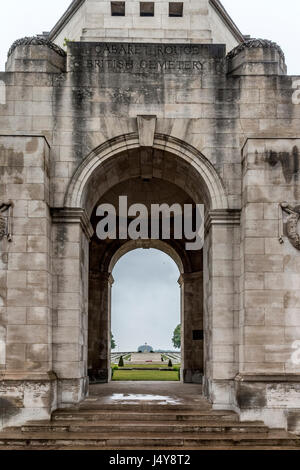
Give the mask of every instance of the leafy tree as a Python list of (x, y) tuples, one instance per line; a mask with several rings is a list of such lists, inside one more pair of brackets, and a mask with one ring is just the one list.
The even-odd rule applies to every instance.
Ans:
[(173, 344), (176, 349), (180, 349), (181, 345), (181, 325), (179, 324), (175, 329), (174, 331), (172, 340)]
[(111, 350), (114, 350), (116, 347), (116, 342), (115, 342), (113, 334), (111, 332)]
[(173, 366), (171, 359), (169, 359), (168, 366), (168, 367), (172, 368), (170, 367), (174, 367)]
[(120, 356), (119, 362), (118, 365), (120, 367), (124, 367), (124, 363), (123, 356)]

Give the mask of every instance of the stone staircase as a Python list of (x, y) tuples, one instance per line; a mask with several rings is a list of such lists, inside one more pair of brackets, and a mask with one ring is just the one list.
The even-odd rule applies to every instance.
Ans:
[(237, 414), (231, 411), (222, 411), (212, 410), (208, 403), (178, 405), (140, 404), (98, 404), (88, 399), (76, 408), (59, 410), (53, 413), (51, 421), (32, 422), (20, 427), (8, 428), (0, 434), (0, 450), (21, 449), (100, 449), (105, 450), (158, 449), (162, 450), (175, 449), (195, 450), (204, 449), (300, 449), (300, 438), (283, 430), (271, 430), (260, 422), (240, 422)]

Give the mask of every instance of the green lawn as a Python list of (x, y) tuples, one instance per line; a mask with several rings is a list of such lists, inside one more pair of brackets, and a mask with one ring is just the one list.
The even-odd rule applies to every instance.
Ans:
[[(126, 368), (153, 368), (157, 369), (164, 368), (168, 368), (168, 363), (166, 362), (167, 363), (155, 364), (148, 363), (144, 364), (130, 364), (132, 363), (124, 364), (125, 369)], [(174, 364), (173, 366), (179, 367), (180, 369), (180, 364)], [(114, 365), (118, 365), (116, 364), (112, 364), (112, 368)], [(119, 369), (122, 370), (122, 368)]]
[(115, 370), (113, 376), (112, 380), (117, 381), (179, 381), (178, 376), (178, 371), (154, 371), (151, 370), (147, 371), (139, 371)]
[[(157, 369), (164, 368), (168, 368), (168, 364), (160, 363), (162, 364), (148, 364), (150, 363), (144, 364), (134, 364), (128, 363), (130, 364), (124, 364), (124, 367), (127, 368), (153, 368)], [(120, 369), (122, 369), (121, 367)]]

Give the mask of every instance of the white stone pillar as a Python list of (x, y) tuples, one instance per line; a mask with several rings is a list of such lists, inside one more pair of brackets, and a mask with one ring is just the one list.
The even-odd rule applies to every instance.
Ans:
[(234, 379), (238, 371), (237, 356), (237, 337), (239, 302), (239, 268), (240, 246), (240, 210), (216, 210), (209, 212), (206, 222), (206, 232), (204, 248), (204, 372), (204, 391), (206, 395), (213, 403), (216, 408), (231, 408), (233, 401)]
[(181, 342), (182, 346), (181, 350), (182, 358), (182, 371), (181, 376), (184, 383), (202, 383), (203, 371), (203, 272), (195, 272), (193, 273), (185, 273), (180, 276), (179, 283), (181, 287), (181, 291), (182, 313), (181, 318), (182, 340)]
[(108, 382), (111, 377), (111, 291), (114, 280), (110, 273), (96, 272), (89, 272), (89, 337), (88, 342), (89, 346), (88, 355), (88, 372), (91, 381), (104, 382)]
[[(241, 263), (241, 305), (239, 325), (239, 374), (236, 379), (236, 399), (242, 419), (263, 419), (269, 426), (286, 427), (289, 408), (300, 409), (300, 363), (299, 359), (300, 323), (300, 295), (299, 287), (300, 265), (300, 251), (289, 240), (287, 231), (288, 227), (284, 223), (288, 216), (281, 210), (281, 203), (286, 202), (292, 207), (299, 207), (299, 171), (300, 139), (248, 139), (243, 151), (243, 197)], [(296, 224), (296, 232), (300, 229)]]
[(54, 313), (53, 336), (53, 368), (58, 378), (58, 401), (60, 407), (74, 403), (77, 403), (85, 397), (88, 391), (87, 362), (88, 307), (88, 280), (89, 258), (89, 241), (93, 233), (92, 227), (84, 210), (80, 209), (52, 209), (53, 263), (53, 303)]
[(11, 212), (1, 212), (2, 228), (0, 239), (0, 393), (1, 399), (0, 408), (0, 426), (12, 426), (32, 419), (47, 419), (56, 405), (56, 378), (52, 371), (52, 288), (50, 246), (49, 179), (49, 147), (44, 137), (30, 136), (0, 136), (0, 155), (1, 187), (0, 206), (11, 203)]

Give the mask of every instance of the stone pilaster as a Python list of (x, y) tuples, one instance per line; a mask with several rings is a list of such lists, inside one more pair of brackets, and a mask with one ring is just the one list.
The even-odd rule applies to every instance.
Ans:
[(259, 415), (268, 424), (274, 427), (286, 427), (287, 409), (300, 407), (300, 393), (299, 382), (300, 366), (298, 357), (300, 334), (300, 324), (299, 320), (300, 306), (299, 284), (300, 264), (300, 251), (290, 243), (285, 222), (288, 216), (281, 208), (281, 203), (286, 202), (292, 207), (298, 207), (300, 194), (298, 179), (300, 140), (296, 139), (249, 139), (243, 150), (243, 196), (241, 262), (241, 304), (239, 326), (239, 374), (236, 380), (236, 398), (242, 419), (254, 419)]
[(47, 419), (56, 403), (56, 379), (53, 373), (51, 336), (52, 324), (52, 287), (50, 253), (49, 173), (49, 147), (44, 138), (36, 136), (0, 136), (1, 205), (7, 203), (11, 204), (11, 214), (2, 212), (1, 217), (4, 224), (4, 234), (0, 241), (0, 393), (1, 397), (0, 426), (17, 424), (27, 419)]
[(192, 273), (186, 273), (181, 275), (179, 281), (181, 288), (182, 309), (181, 307), (182, 317), (181, 321), (182, 329), (182, 351), (182, 378), (185, 383), (202, 383), (203, 369), (203, 272), (196, 272)]
[(111, 289), (114, 281), (111, 273), (95, 272), (89, 272), (89, 331), (88, 372), (91, 381), (106, 382), (110, 381), (111, 371), (110, 361), (111, 351)]
[(238, 266), (240, 251), (240, 210), (216, 210), (209, 213), (206, 222), (206, 234), (204, 248), (204, 291), (205, 295), (204, 312), (204, 362), (205, 366), (204, 373), (204, 386), (205, 394), (211, 399), (216, 407), (230, 407), (232, 400), (232, 392), (235, 376), (238, 370), (237, 361), (237, 325), (239, 302), (239, 290), (238, 286), (239, 272)]
[(54, 317), (53, 334), (53, 368), (58, 377), (58, 400), (60, 406), (79, 402), (87, 393), (88, 380), (87, 375), (87, 345), (88, 313), (88, 263), (89, 241), (93, 231), (84, 209), (52, 209), (52, 218), (53, 226), (52, 230), (53, 280)]

